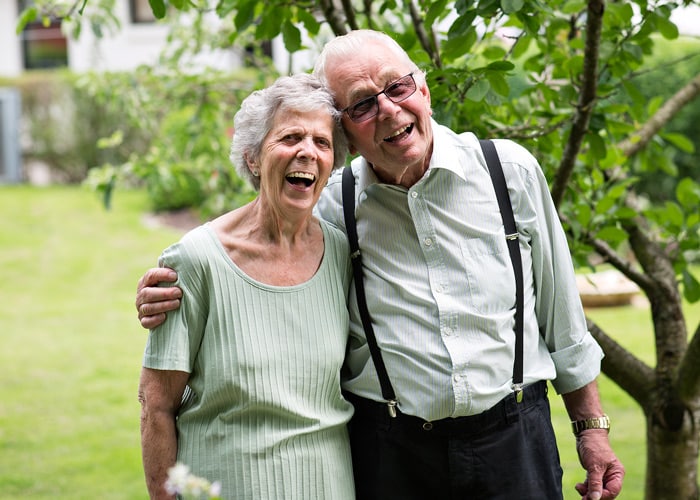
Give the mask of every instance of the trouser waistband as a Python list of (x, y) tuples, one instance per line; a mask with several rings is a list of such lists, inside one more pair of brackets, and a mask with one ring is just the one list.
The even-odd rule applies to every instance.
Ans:
[(421, 418), (397, 411), (396, 417), (389, 417), (386, 403), (377, 402), (345, 392), (346, 399), (353, 404), (355, 411), (354, 420), (370, 420), (376, 423), (405, 428), (411, 430), (451, 435), (469, 435), (487, 432), (491, 429), (518, 419), (519, 412), (537, 403), (547, 396), (547, 381), (540, 381), (524, 387), (521, 402), (517, 402), (515, 393), (508, 395), (491, 408), (479, 414), (452, 418), (446, 418), (434, 421), (427, 421)]

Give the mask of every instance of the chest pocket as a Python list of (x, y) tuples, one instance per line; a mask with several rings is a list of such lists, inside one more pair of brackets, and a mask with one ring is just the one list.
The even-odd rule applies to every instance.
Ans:
[(467, 238), (460, 242), (460, 246), (467, 279), (467, 302), (474, 311), (486, 314), (503, 313), (515, 308), (515, 295), (516, 291), (514, 274), (505, 238), (500, 236), (482, 236), (478, 238)]

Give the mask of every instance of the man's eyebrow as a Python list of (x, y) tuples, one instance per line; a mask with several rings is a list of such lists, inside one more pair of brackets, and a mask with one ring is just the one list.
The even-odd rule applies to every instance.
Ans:
[(374, 88), (370, 89), (366, 87), (354, 90), (350, 93), (349, 97), (349, 101), (347, 105), (349, 106), (363, 99), (373, 95), (386, 89), (388, 85), (401, 77), (402, 76), (396, 76), (392, 73), (390, 74), (386, 74), (379, 78), (379, 81), (384, 81), (383, 85), (377, 90)]

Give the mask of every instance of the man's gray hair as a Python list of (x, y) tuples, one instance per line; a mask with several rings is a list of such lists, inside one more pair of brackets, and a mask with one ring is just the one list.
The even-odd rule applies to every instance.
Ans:
[(325, 111), (332, 117), (334, 125), (333, 131), (334, 169), (344, 165), (348, 150), (347, 140), (340, 124), (341, 113), (335, 108), (333, 97), (319, 79), (309, 74), (295, 74), (297, 75), (280, 77), (269, 87), (254, 92), (244, 99), (239, 110), (234, 117), (234, 131), (230, 154), (230, 158), (241, 178), (248, 180), (257, 191), (260, 186), (260, 178), (253, 175), (246, 160), (257, 161), (260, 155), (263, 142), (272, 128), (276, 114), (281, 110), (288, 110), (300, 112)]
[(315, 64), (313, 74), (320, 79), (323, 84), (330, 87), (328, 83), (326, 73), (328, 65), (332, 62), (344, 60), (355, 54), (367, 44), (378, 42), (387, 47), (395, 53), (399, 61), (405, 63), (409, 69), (415, 73), (420, 78), (424, 78), (424, 74), (410, 58), (406, 52), (395, 40), (385, 33), (368, 29), (352, 30), (344, 35), (335, 38), (326, 43)]

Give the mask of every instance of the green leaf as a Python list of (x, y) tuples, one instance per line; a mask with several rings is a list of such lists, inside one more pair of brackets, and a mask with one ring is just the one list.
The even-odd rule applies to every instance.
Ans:
[(582, 226), (587, 227), (590, 222), (592, 214), (590, 206), (584, 203), (579, 203), (576, 207), (575, 215), (576, 219)]
[(476, 17), (476, 11), (468, 11), (467, 13), (458, 17), (452, 24), (448, 30), (448, 39), (462, 36), (466, 34), (471, 31), (474, 31), (473, 23)]
[(696, 210), (700, 204), (700, 185), (696, 182), (689, 178), (683, 178), (678, 184), (676, 188), (676, 197), (679, 202), (685, 209)]
[(300, 31), (293, 23), (286, 19), (282, 26), (282, 32), (284, 44), (286, 48), (289, 52), (293, 53), (301, 49), (301, 35)]
[(487, 65), (487, 69), (497, 71), (510, 71), (514, 69), (514, 64), (509, 61), (502, 60), (500, 61), (494, 61)]
[(524, 0), (501, 0), (501, 6), (505, 14), (511, 14), (519, 11), (523, 8)]
[(697, 302), (700, 298), (700, 284), (693, 274), (692, 274), (687, 268), (683, 270), (683, 292), (684, 296), (688, 302), (693, 303)]
[(672, 40), (678, 38), (679, 34), (678, 27), (672, 22), (668, 19), (664, 17), (660, 16), (655, 16), (655, 23), (658, 30), (664, 38), (668, 40)]
[(442, 17), (449, 0), (439, 0), (431, 4), (425, 16), (424, 25), (427, 26), (432, 26), (438, 18)]
[(678, 228), (682, 227), (684, 219), (684, 214), (682, 210), (678, 204), (673, 202), (667, 201), (664, 206), (663, 213), (664, 218), (667, 223), (669, 223), (675, 227)]
[(239, 3), (238, 9), (234, 18), (234, 23), (235, 27), (239, 30), (244, 30), (253, 23), (254, 19), (255, 9), (256, 5), (255, 1), (248, 1)]
[(38, 9), (34, 6), (23, 11), (18, 21), (16, 28), (16, 34), (19, 35), (25, 28), (27, 24), (35, 20), (38, 16)]
[(489, 81), (482, 79), (475, 82), (466, 93), (466, 97), (471, 100), (477, 102), (482, 101), (490, 88)]
[(472, 29), (463, 35), (448, 38), (442, 45), (442, 55), (445, 60), (454, 60), (468, 53), (477, 40), (476, 30)]
[(489, 82), (491, 88), (497, 93), (502, 96), (507, 97), (510, 93), (510, 87), (507, 81), (504, 77), (502, 73), (498, 72), (488, 72), (486, 76)]
[(628, 236), (626, 232), (620, 228), (615, 226), (607, 226), (602, 229), (597, 233), (596, 237), (608, 242), (615, 246), (627, 240)]
[(149, 4), (154, 15), (158, 19), (162, 19), (165, 17), (166, 9), (165, 5), (164, 0), (149, 0)]
[(604, 140), (598, 134), (591, 131), (591, 132), (586, 135), (586, 140), (590, 146), (590, 151), (594, 158), (601, 159), (605, 158), (607, 154), (607, 148)]
[(660, 133), (661, 137), (666, 140), (672, 144), (680, 150), (686, 153), (692, 154), (695, 150), (694, 143), (686, 136), (682, 134), (676, 133)]

